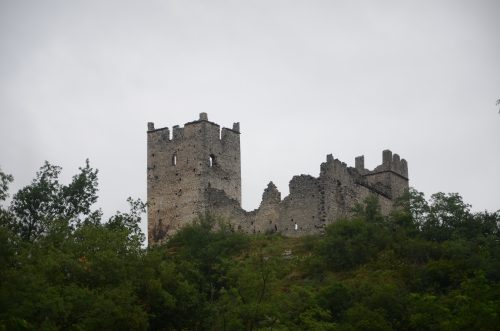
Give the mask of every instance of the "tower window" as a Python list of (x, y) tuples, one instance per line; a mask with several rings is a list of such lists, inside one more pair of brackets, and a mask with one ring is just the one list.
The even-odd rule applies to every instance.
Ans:
[(216, 164), (215, 159), (215, 157), (212, 153), (210, 156), (210, 167), (211, 167)]
[(177, 163), (177, 156), (175, 153), (172, 157), (172, 165), (174, 165), (174, 167)]

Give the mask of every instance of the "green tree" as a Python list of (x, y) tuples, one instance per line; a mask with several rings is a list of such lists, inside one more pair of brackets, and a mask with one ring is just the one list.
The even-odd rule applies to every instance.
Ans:
[(337, 282), (321, 290), (317, 295), (317, 300), (320, 307), (325, 310), (329, 311), (331, 319), (335, 320), (339, 320), (342, 312), (349, 308), (352, 304), (351, 299), (352, 301), (351, 294), (348, 289), (343, 283)]
[(498, 327), (500, 312), (500, 304), (499, 300), (500, 296), (498, 284), (493, 284), (484, 277), (484, 273), (478, 272), (473, 278), (469, 278), (462, 282), (459, 288), (451, 292), (447, 297), (443, 298), (443, 304), (449, 308), (453, 315), (449, 320), (443, 322), (444, 329), (453, 330), (494, 330)]
[(354, 213), (355, 217), (364, 218), (368, 222), (376, 224), (380, 224), (384, 222), (384, 218), (381, 212), (381, 207), (378, 196), (374, 194), (370, 194), (363, 200), (363, 204), (357, 203), (355, 205), (350, 211)]
[(96, 214), (91, 212), (90, 207), (97, 199), (97, 175), (98, 171), (90, 168), (88, 159), (84, 168), (80, 168), (80, 173), (74, 176), (72, 182), (68, 185), (61, 185), (57, 179), (61, 171), (61, 167), (52, 165), (47, 162), (40, 169), (32, 183), (18, 191), (13, 197), (11, 205), (11, 209), (15, 217), (13, 221), (10, 225), (13, 231), (26, 241), (34, 241), (45, 233), (47, 228), (47, 224), (53, 219), (62, 218), (69, 220), (72, 227), (80, 226), (82, 222), (80, 215), (87, 216), (95, 219)]
[(243, 232), (236, 230), (231, 223), (222, 219), (218, 219), (209, 213), (199, 214), (195, 220), (191, 223), (187, 224), (172, 237), (167, 244), (169, 251), (173, 253), (174, 257), (177, 261), (188, 261), (194, 264), (204, 277), (204, 281), (200, 283), (200, 290), (211, 296), (214, 287), (217, 291), (223, 285), (220, 284), (218, 272), (214, 268), (224, 259), (239, 252), (249, 239)]
[(368, 262), (376, 256), (377, 252), (387, 246), (390, 240), (390, 232), (383, 227), (367, 222), (362, 218), (356, 218), (354, 219), (342, 219), (338, 220), (327, 227), (325, 233), (324, 241), (317, 246), (317, 252), (325, 258), (328, 266), (335, 271), (351, 269), (364, 263)]
[[(10, 321), (10, 316), (27, 322), (28, 329), (61, 329), (82, 330), (103, 329), (116, 330), (131, 329), (146, 330), (149, 318), (140, 303), (141, 292), (137, 289), (145, 287), (145, 282), (149, 277), (146, 271), (151, 268), (143, 264), (143, 249), (140, 242), (129, 240), (129, 230), (110, 230), (102, 225), (85, 224), (75, 230), (66, 219), (58, 218), (48, 223), (45, 234), (33, 242), (18, 241), (16, 236), (10, 236), (8, 243), (10, 250), (16, 253), (8, 255), (10, 267), (3, 271), (0, 292), (0, 320), (7, 321), (7, 329), (17, 329)], [(6, 228), (2, 228), (2, 233), (8, 233)]]
[(469, 212), (471, 206), (463, 202), (462, 197), (456, 193), (445, 194), (440, 192), (431, 196), (431, 200), (425, 220), (421, 226), (422, 236), (428, 240), (440, 242), (447, 240), (449, 240), (454, 232), (467, 232), (467, 228), (466, 224), (470, 221), (473, 215)]
[(219, 324), (222, 322), (226, 326), (226, 330), (234, 330), (238, 329), (247, 330), (260, 330), (261, 326), (271, 330), (279, 321), (279, 300), (280, 296), (276, 295), (280, 285), (280, 275), (285, 269), (284, 260), (282, 256), (277, 256), (266, 244), (260, 246), (255, 254), (250, 255), (249, 257), (240, 261), (227, 261), (221, 266), (228, 288), (221, 291), (221, 305), (218, 312), (219, 320)]
[(348, 310), (345, 314), (344, 322), (341, 326), (340, 330), (346, 331), (348, 330), (365, 331), (386, 331), (393, 330), (390, 323), (386, 321), (384, 316), (386, 313), (384, 309), (380, 308), (371, 310), (359, 304), (357, 304)]
[(145, 236), (142, 232), (140, 228), (141, 214), (146, 213), (147, 203), (142, 202), (140, 199), (134, 200), (130, 197), (126, 200), (128, 201), (130, 208), (130, 213), (122, 213), (117, 211), (116, 215), (112, 216), (104, 225), (107, 229), (117, 231), (129, 231), (129, 240), (137, 241), (141, 243), (145, 241)]
[(127, 213), (117, 213), (108, 223), (100, 224), (101, 210), (91, 212), (90, 208), (97, 198), (97, 171), (90, 168), (88, 162), (67, 186), (59, 184), (58, 177), (61, 169), (46, 162), (31, 184), (14, 195), (12, 204), (7, 212), (11, 212), (10, 222), (1, 222), (0, 231), (0, 329), (89, 330), (99, 329), (120, 330), (129, 329), (146, 330), (148, 326), (148, 312), (145, 306), (148, 301), (147, 289), (150, 281), (159, 278), (155, 271), (157, 264), (152, 264), (142, 246), (144, 237), (139, 228), (140, 216), (146, 204), (129, 199), (131, 210)]
[[(5, 173), (0, 169), (0, 202), (5, 201), (9, 196), (8, 191), (9, 183), (13, 182), (13, 176)], [(1, 204), (0, 205), (0, 227), (6, 226), (13, 222), (13, 216), (10, 210), (5, 210)]]
[(8, 174), (6, 174), (1, 170), (1, 166), (0, 169), (0, 201), (5, 201), (9, 196), (8, 191), (8, 187), (9, 183), (13, 182), (13, 176)]
[(414, 236), (419, 232), (421, 224), (424, 222), (429, 211), (429, 207), (427, 202), (423, 193), (418, 191), (411, 187), (407, 190), (405, 190), (404, 194), (395, 199), (394, 207), (390, 214), (390, 216), (395, 227), (401, 227), (405, 229), (407, 235)]
[(316, 331), (330, 331), (338, 330), (337, 324), (329, 321), (330, 315), (328, 310), (324, 310), (317, 306), (313, 306), (302, 313), (301, 313), (299, 317), (301, 330)]
[(203, 277), (198, 271), (194, 265), (188, 262), (177, 263), (171, 259), (164, 260), (162, 249), (149, 250), (143, 264), (155, 270), (152, 274), (148, 274), (145, 280), (145, 297), (140, 299), (144, 300), (144, 308), (148, 314), (149, 318), (149, 330), (199, 330), (208, 329), (210, 323), (209, 319), (210, 313), (206, 295), (198, 290), (198, 283)]

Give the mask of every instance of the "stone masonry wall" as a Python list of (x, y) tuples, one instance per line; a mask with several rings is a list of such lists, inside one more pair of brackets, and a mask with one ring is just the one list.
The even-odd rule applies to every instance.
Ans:
[(147, 183), (148, 201), (151, 205), (148, 209), (148, 230), (149, 242), (159, 243), (163, 241), (187, 222), (191, 221), (199, 213), (205, 211), (206, 206), (205, 191), (209, 185), (224, 192), (231, 199), (241, 202), (241, 173), (240, 150), (239, 123), (234, 124), (233, 129), (223, 128), (221, 132), (219, 125), (208, 121), (206, 114), (202, 113), (199, 120), (185, 124), (183, 128), (174, 125), (172, 139), (167, 128), (155, 129), (153, 123), (148, 123), (148, 170)]
[(401, 195), (408, 186), (408, 169), (407, 162), (388, 150), (383, 151), (383, 163), (372, 170), (364, 169), (364, 156), (356, 157), (354, 169), (328, 154), (325, 163), (321, 164), (319, 178), (308, 175), (294, 176), (289, 184), (289, 195), (282, 199), (277, 188), (271, 181), (264, 191), (260, 206), (256, 210), (248, 212), (241, 208), (241, 168), (239, 123), (234, 123), (233, 129), (221, 128), (217, 124), (209, 122), (206, 114), (201, 112), (199, 121), (189, 122), (182, 128), (174, 125), (172, 140), (168, 128), (155, 129), (153, 123), (148, 123), (148, 201), (151, 205), (148, 209), (148, 226), (149, 244), (155, 244), (163, 242), (185, 224), (191, 221), (200, 213), (208, 211), (217, 216), (231, 220), (236, 226), (246, 233), (273, 232), (293, 237), (309, 234), (320, 234), (326, 226), (340, 218), (352, 216), (349, 210), (357, 203), (361, 203), (370, 194), (376, 194), (379, 198), (383, 214), (388, 214), (392, 207), (393, 199)]
[(290, 194), (281, 201), (281, 194), (272, 181), (264, 191), (262, 201), (258, 209), (250, 212), (244, 211), (235, 200), (229, 198), (223, 191), (212, 188), (207, 189), (208, 211), (215, 215), (231, 220), (234, 224), (247, 233), (274, 232), (293, 237), (301, 236), (307, 234), (321, 234), (326, 226), (338, 219), (352, 216), (349, 210), (357, 203), (361, 203), (371, 194), (376, 194), (379, 198), (383, 214), (387, 215), (392, 207), (392, 199), (389, 195), (390, 189), (378, 183), (372, 184), (354, 168), (347, 167), (346, 165), (328, 154), (326, 163), (321, 164), (320, 176), (316, 178), (308, 175), (294, 176), (290, 182), (289, 187)]

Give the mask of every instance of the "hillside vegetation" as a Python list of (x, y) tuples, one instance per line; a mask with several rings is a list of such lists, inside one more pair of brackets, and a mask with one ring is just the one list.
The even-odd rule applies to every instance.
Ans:
[[(412, 189), (397, 201), (397, 207), (387, 216), (382, 216), (376, 195), (371, 196), (353, 210), (355, 218), (339, 220), (325, 228), (325, 235), (288, 238), (272, 233), (247, 236), (235, 229), (230, 220), (219, 220), (209, 214), (199, 215), (196, 220), (179, 231), (165, 246), (143, 248), (144, 237), (138, 226), (146, 205), (139, 200), (129, 200), (131, 209), (128, 213), (118, 213), (103, 223), (101, 210), (92, 211), (91, 207), (97, 198), (97, 173), (87, 163), (66, 187), (58, 182), (59, 168), (46, 163), (31, 184), (14, 194), (11, 205), (0, 210), (0, 330), (497, 330), (500, 320), (500, 211), (473, 213), (458, 194), (435, 193), (427, 202), (423, 194)], [(5, 200), (11, 177), (0, 172), (0, 199)]]

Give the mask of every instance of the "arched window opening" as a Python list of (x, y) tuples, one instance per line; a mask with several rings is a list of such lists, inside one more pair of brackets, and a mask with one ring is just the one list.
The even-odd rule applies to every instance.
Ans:
[(295, 230), (299, 229), (298, 228), (298, 226), (296, 222), (295, 224)]
[(210, 156), (210, 166), (211, 168), (214, 164), (215, 166), (215, 157), (212, 153)]
[(177, 163), (177, 156), (175, 153), (172, 157), (172, 165), (174, 165), (174, 167)]

